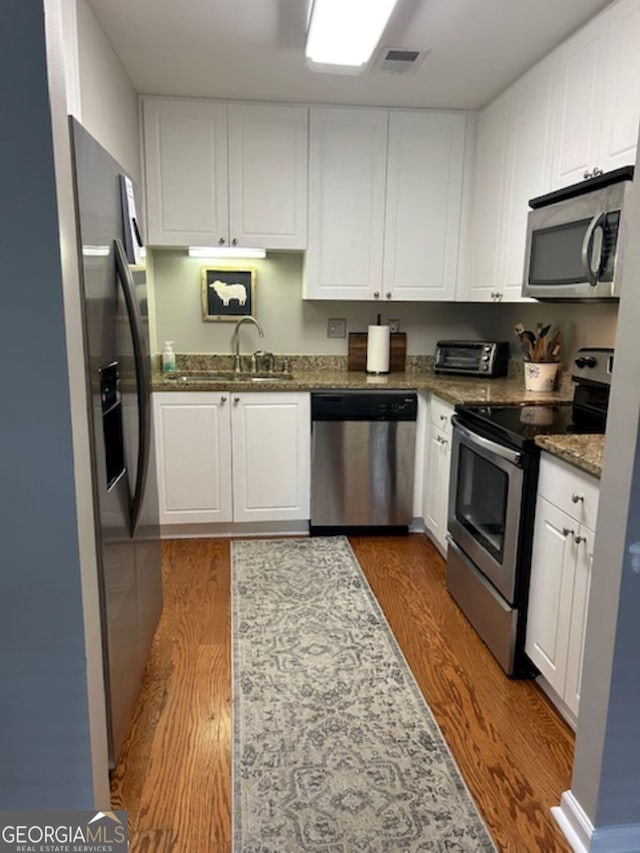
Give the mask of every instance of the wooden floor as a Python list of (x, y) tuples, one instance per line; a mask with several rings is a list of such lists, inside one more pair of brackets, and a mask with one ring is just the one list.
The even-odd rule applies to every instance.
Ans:
[[(443, 560), (425, 536), (417, 534), (406, 537), (360, 537), (349, 540), (500, 851), (569, 851), (548, 810), (570, 786), (574, 736), (532, 682), (508, 680), (446, 592)], [(112, 807), (128, 810), (133, 852), (226, 853), (230, 850), (231, 812), (230, 550), (228, 540), (177, 540), (164, 543), (165, 605), (132, 725), (119, 763), (112, 777)]]

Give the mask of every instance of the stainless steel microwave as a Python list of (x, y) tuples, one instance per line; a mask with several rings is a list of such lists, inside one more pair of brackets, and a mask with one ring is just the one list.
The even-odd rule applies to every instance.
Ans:
[(625, 207), (632, 185), (633, 167), (625, 167), (530, 201), (526, 242), (524, 278), (522, 295), (542, 300), (551, 299), (571, 300), (615, 299), (619, 297), (622, 261), (622, 248), (625, 242)]

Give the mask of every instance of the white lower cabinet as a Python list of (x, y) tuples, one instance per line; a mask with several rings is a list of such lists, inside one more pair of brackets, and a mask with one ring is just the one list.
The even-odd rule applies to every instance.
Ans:
[(160, 506), (160, 523), (164, 525), (245, 522), (274, 522), (309, 518), (310, 480), (310, 399), (307, 393), (222, 391), (218, 392), (166, 392), (154, 394), (154, 409)]
[(447, 532), (449, 481), (451, 462), (451, 442), (452, 432), (451, 417), (454, 411), (453, 407), (436, 397), (431, 397), (428, 404), (427, 433), (427, 441), (423, 482), (423, 519), (428, 533), (440, 551), (445, 555), (447, 548), (446, 536)]
[(593, 525), (597, 514), (598, 484), (594, 478), (543, 454), (534, 530), (530, 591), (525, 649), (555, 695), (556, 703), (569, 719), (577, 719), (579, 704), (587, 609), (590, 588), (594, 541), (594, 531), (584, 523), (587, 519)]

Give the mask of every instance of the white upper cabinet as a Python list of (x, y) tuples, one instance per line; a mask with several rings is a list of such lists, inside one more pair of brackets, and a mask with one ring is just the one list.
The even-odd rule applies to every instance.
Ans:
[(597, 166), (599, 150), (599, 136), (601, 128), (604, 90), (607, 19), (606, 15), (600, 15), (592, 20), (573, 37), (563, 44), (559, 50), (560, 61), (553, 175), (553, 187), (557, 188), (581, 181), (586, 172), (590, 172)]
[(607, 44), (607, 64), (605, 82), (604, 112), (598, 166), (605, 171), (635, 163), (640, 115), (640, 0), (621, 0), (609, 9), (609, 26)]
[(595, 170), (606, 171), (635, 163), (640, 109), (640, 0), (619, 0), (590, 22), (558, 49), (560, 69), (556, 124), (556, 155), (554, 159), (552, 184), (554, 189), (580, 181)]
[(440, 300), (455, 299), (458, 264), (466, 123), (465, 114), (411, 111), (390, 113), (383, 275), (384, 298), (411, 300), (436, 299)]
[(302, 249), (306, 247), (308, 111), (306, 107), (279, 105), (227, 104), (213, 101), (149, 97), (143, 99), (144, 142), (148, 233), (149, 245), (249, 246), (270, 249)]
[(471, 254), (467, 298), (473, 301), (523, 301), (521, 295), (529, 198), (549, 191), (551, 175), (554, 88), (556, 63), (552, 57), (535, 66), (480, 114), (476, 152), (474, 191), (472, 202)]
[(312, 107), (310, 113), (309, 192), (309, 236), (305, 275), (305, 297), (318, 299), (372, 299), (381, 297), (384, 225), (388, 114), (386, 110)]
[(238, 245), (263, 247), (278, 250), (303, 250), (307, 244), (307, 180), (308, 112), (307, 107), (230, 104), (228, 108), (229, 130), (229, 200), (231, 241), (236, 240)]
[(480, 113), (478, 120), (472, 201), (470, 240), (471, 245), (468, 277), (465, 292), (458, 295), (471, 301), (497, 301), (496, 294), (504, 277), (504, 255), (502, 251), (502, 229), (508, 154), (510, 141), (511, 117), (511, 94), (508, 90)]
[(556, 57), (552, 56), (540, 63), (513, 85), (511, 92), (509, 155), (507, 159), (507, 178), (504, 189), (504, 206), (500, 240), (504, 256), (501, 267), (502, 277), (497, 289), (502, 294), (500, 301), (521, 301), (528, 212), (528, 203), (531, 198), (550, 191), (551, 181), (554, 95), (556, 81), (557, 62)]
[(227, 113), (226, 104), (185, 99), (145, 98), (143, 102), (144, 142), (147, 211), (147, 242), (151, 245), (217, 245), (220, 239), (228, 240)]
[(454, 299), (457, 279), (467, 114), (430, 111), (392, 111), (363, 108), (310, 108), (309, 217), (309, 239), (305, 273), (305, 298), (317, 299), (374, 300), (405, 300)]

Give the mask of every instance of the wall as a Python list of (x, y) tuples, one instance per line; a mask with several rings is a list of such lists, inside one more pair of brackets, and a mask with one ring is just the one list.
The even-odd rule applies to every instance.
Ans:
[[(302, 254), (272, 253), (264, 260), (249, 262), (257, 269), (256, 315), (265, 330), (265, 338), (258, 340), (255, 330), (242, 331), (243, 352), (262, 348), (278, 353), (301, 354), (347, 354), (347, 339), (327, 339), (326, 334), (328, 317), (347, 318), (349, 331), (365, 331), (368, 324), (375, 322), (379, 310), (383, 319), (398, 318), (408, 337), (408, 353), (413, 354), (432, 354), (437, 340), (449, 338), (481, 338), (509, 340), (518, 346), (512, 329), (518, 320), (533, 326), (537, 321), (563, 323), (565, 358), (569, 358), (579, 345), (613, 346), (616, 330), (617, 306), (610, 304), (552, 304), (530, 303), (508, 304), (476, 303), (400, 303), (306, 301), (302, 299)], [(156, 322), (155, 350), (160, 352), (164, 340), (174, 340), (177, 352), (229, 352), (233, 325), (228, 322), (203, 322), (201, 311), (201, 269), (202, 265), (215, 266), (215, 262), (188, 258), (185, 250), (154, 250), (153, 255)]]
[(80, 121), (86, 128), (122, 165), (136, 182), (141, 187), (141, 170), (137, 96), (123, 67), (101, 28), (86, 0), (77, 0), (77, 31), (81, 112)]
[[(0, 356), (5, 365), (19, 364), (19, 375), (3, 389), (0, 423), (0, 468), (5, 499), (0, 519), (0, 669), (2, 684), (0, 703), (0, 801), (3, 809), (90, 808), (96, 805), (87, 688), (87, 650), (84, 637), (82, 571), (79, 549), (75, 465), (60, 247), (62, 223), (59, 219), (42, 0), (5, 0), (0, 6), (0, 99), (5, 132), (0, 137), (0, 212), (3, 224), (0, 241), (4, 286)], [(59, 123), (65, 127), (64, 81), (58, 73)], [(62, 229), (72, 252), (74, 232)], [(47, 29), (56, 11), (47, 3)]]
[[(640, 543), (640, 386), (638, 382), (638, 323), (640, 319), (640, 293), (635, 285), (640, 275), (640, 242), (632, 240), (624, 247), (623, 268), (623, 287), (615, 366), (610, 401), (588, 615), (588, 630), (585, 643), (584, 668), (572, 784), (572, 793), (597, 830), (589, 848), (594, 851), (640, 850), (640, 650), (638, 618), (640, 611), (640, 575), (634, 567), (629, 548)], [(640, 227), (640, 187), (635, 183), (629, 208), (629, 234), (637, 234)]]

